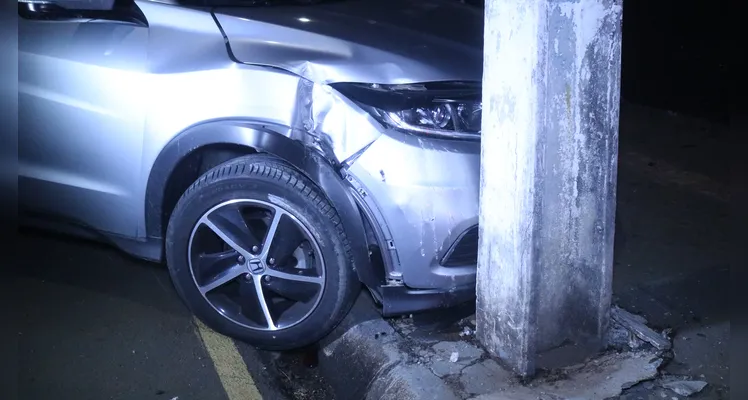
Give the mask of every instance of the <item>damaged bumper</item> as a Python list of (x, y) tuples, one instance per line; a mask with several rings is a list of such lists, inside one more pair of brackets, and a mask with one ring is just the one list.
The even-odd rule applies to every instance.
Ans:
[(480, 142), (449, 140), (423, 137), (391, 130), (387, 130), (358, 157), (348, 170), (359, 192), (359, 200), (363, 202), (381, 229), (386, 245), (384, 251), (390, 259), (385, 262), (388, 282), (393, 286), (403, 286), (407, 288), (389, 289), (386, 285), (382, 292), (399, 296), (405, 293), (416, 295), (419, 289), (424, 297), (442, 297), (433, 306), (446, 306), (452, 298), (456, 303), (474, 297), (478, 242), (477, 226), (478, 216)]

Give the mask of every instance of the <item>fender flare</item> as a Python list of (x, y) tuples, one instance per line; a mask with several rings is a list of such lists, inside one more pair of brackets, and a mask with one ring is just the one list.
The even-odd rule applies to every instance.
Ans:
[(146, 232), (148, 237), (157, 239), (162, 238), (165, 227), (162, 220), (164, 199), (168, 181), (180, 161), (193, 152), (207, 145), (224, 144), (237, 145), (251, 148), (258, 152), (268, 153), (280, 158), (291, 164), (321, 188), (339, 214), (352, 249), (352, 265), (362, 283), (374, 290), (378, 290), (382, 283), (373, 269), (369, 256), (369, 252), (363, 217), (347, 185), (335, 168), (318, 152), (306, 146), (298, 140), (290, 138), (291, 128), (246, 121), (222, 120), (203, 123), (189, 128), (174, 137), (162, 150), (156, 159), (150, 173), (146, 189)]

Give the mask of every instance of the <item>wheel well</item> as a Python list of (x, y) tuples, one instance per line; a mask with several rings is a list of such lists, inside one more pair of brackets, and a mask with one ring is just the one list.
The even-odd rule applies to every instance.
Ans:
[(191, 152), (180, 160), (171, 173), (168, 178), (164, 192), (162, 207), (161, 225), (162, 235), (165, 235), (169, 219), (177, 203), (187, 188), (203, 174), (214, 167), (232, 159), (251, 154), (257, 153), (257, 150), (251, 147), (233, 144), (212, 144), (201, 147)]
[[(182, 195), (192, 183), (196, 181), (200, 176), (214, 167), (232, 159), (260, 152), (256, 149), (249, 146), (225, 143), (209, 144), (199, 147), (183, 157), (169, 174), (164, 186), (163, 198), (161, 202), (160, 223), (161, 237), (165, 237), (166, 232), (171, 215)], [(382, 252), (386, 250), (381, 248), (375, 237), (371, 222), (357, 206), (355, 210), (363, 223), (364, 236), (359, 243), (364, 246), (368, 247), (368, 263), (379, 286), (385, 282), (385, 267)], [(324, 192), (326, 188), (321, 188)], [(367, 280), (362, 278), (362, 282)]]

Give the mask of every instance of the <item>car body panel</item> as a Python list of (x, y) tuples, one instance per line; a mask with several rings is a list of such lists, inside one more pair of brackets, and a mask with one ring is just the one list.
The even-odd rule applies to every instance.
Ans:
[(44, 22), (19, 19), (19, 201), (40, 211), (65, 215), (104, 231), (133, 236), (137, 235), (137, 225), (132, 222), (140, 218), (140, 172), (146, 105), (142, 100), (147, 82), (146, 66), (147, 60), (148, 28), (140, 26), (108, 23)]
[(367, 148), (348, 171), (359, 181), (369, 200), (382, 214), (397, 249), (397, 269), (402, 275), (403, 283), (414, 288), (432, 288), (462, 286), (475, 281), (475, 264), (448, 268), (440, 265), (441, 259), (460, 233), (472, 226), (477, 225), (479, 184), (480, 143), (473, 141), (459, 141), (418, 137), (410, 134), (390, 131)]
[(225, 34), (234, 57), (240, 62), (278, 67), (318, 83), (357, 82), (388, 84), (400, 84), (433, 81), (480, 81), (482, 76), (482, 33), (483, 15), (481, 10), (447, 0), (379, 0), (375, 1), (348, 1), (324, 3), (311, 6), (245, 7), (219, 8), (214, 12)]
[[(475, 264), (444, 267), (440, 261), (467, 227), (477, 225), (480, 142), (440, 139), (391, 130), (328, 84), (336, 82), (411, 83), (430, 81), (480, 81), (482, 64), (481, 38), (482, 13), (448, 1), (383, 1), (365, 0), (296, 7), (218, 8), (213, 16), (210, 9), (142, 0), (135, 0), (148, 26), (107, 22), (21, 21), (19, 31), (19, 188), (22, 203), (42, 211), (52, 211), (114, 238), (130, 238), (148, 248), (139, 253), (132, 245), (119, 245), (126, 251), (160, 259), (159, 245), (166, 226), (165, 193), (182, 159), (209, 144), (232, 144), (282, 157), (302, 171), (326, 192), (342, 217), (354, 250), (354, 264), (362, 281), (375, 292), (398, 300), (399, 306), (386, 305), (385, 310), (411, 312), (425, 304), (446, 305), (437, 298), (439, 292), (471, 292), (475, 279)], [(382, 249), (385, 266), (382, 276), (371, 268), (368, 252), (372, 239)], [(402, 302), (418, 293), (423, 296), (407, 306)], [(364, 217), (374, 232), (373, 239), (364, 230)], [(437, 21), (437, 28), (419, 28)]]
[[(170, 5), (143, 1), (139, 3), (151, 25), (151, 36), (149, 64), (150, 78), (146, 132), (147, 140), (144, 147), (142, 178), (146, 182), (161, 150), (180, 133), (199, 123), (228, 119), (239, 119), (269, 126), (278, 133), (318, 149), (333, 162), (342, 162), (373, 141), (381, 132), (370, 115), (359, 109), (328, 86), (316, 84), (296, 75), (280, 69), (263, 66), (237, 64), (230, 59), (221, 32), (209, 12)], [(190, 43), (189, 51), (184, 50), (183, 42)], [(345, 134), (357, 130), (355, 135)]]

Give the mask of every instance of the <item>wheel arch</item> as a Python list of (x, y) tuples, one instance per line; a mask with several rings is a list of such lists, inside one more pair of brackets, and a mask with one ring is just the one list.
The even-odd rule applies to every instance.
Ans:
[[(364, 218), (346, 184), (334, 167), (317, 151), (292, 138), (290, 128), (242, 120), (221, 120), (202, 123), (189, 128), (177, 135), (161, 150), (152, 167), (146, 187), (145, 210), (145, 222), (146, 234), (150, 238), (163, 240), (170, 214), (184, 189), (188, 186), (207, 169), (233, 158), (254, 153), (269, 153), (286, 161), (295, 167), (319, 187), (337, 210), (351, 245), (353, 256), (353, 266), (362, 283), (374, 290), (379, 290), (379, 286), (383, 283), (370, 260), (367, 237), (364, 225)], [(208, 153), (212, 156), (207, 162), (201, 156)]]

